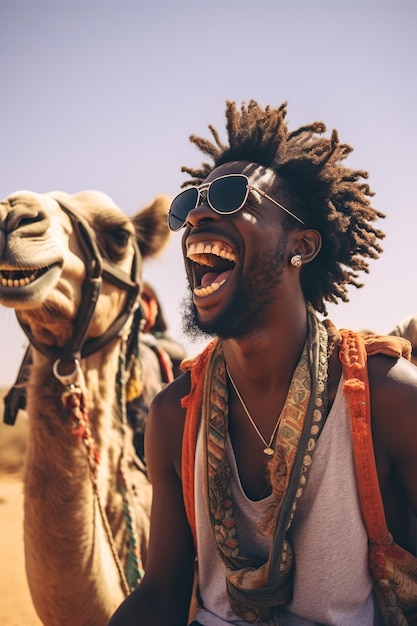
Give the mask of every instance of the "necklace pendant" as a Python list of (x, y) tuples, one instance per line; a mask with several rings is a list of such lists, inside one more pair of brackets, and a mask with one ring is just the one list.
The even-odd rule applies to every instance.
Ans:
[(263, 449), (263, 453), (269, 456), (272, 456), (274, 453), (274, 449), (269, 446)]

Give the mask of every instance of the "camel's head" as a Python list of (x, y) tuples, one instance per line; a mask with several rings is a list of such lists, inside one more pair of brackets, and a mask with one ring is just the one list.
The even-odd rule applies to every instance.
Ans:
[(131, 218), (124, 214), (106, 194), (96, 191), (87, 191), (72, 195), (60, 191), (43, 194), (21, 191), (11, 195), (0, 203), (0, 304), (15, 309), (20, 322), (37, 344), (62, 347), (72, 335), (75, 326), (82, 326), (89, 307), (93, 310), (91, 320), (87, 326), (86, 338), (100, 337), (139, 296), (142, 260), (158, 254), (168, 241), (167, 215), (170, 199), (160, 195), (148, 206)]

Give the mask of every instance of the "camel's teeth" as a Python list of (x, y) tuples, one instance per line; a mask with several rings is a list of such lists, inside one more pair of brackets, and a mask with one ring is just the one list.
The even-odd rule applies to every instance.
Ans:
[(16, 278), (6, 277), (0, 273), (0, 285), (4, 287), (13, 288), (17, 288), (26, 286), (35, 281), (36, 277), (36, 273), (33, 273), (29, 276), (22, 277), (20, 278)]

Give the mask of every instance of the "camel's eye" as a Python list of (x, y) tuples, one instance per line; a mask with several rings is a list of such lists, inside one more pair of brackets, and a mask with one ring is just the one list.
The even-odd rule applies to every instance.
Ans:
[(127, 249), (132, 233), (130, 229), (119, 226), (108, 227), (103, 237), (103, 232), (97, 232), (97, 243), (101, 254), (105, 257), (113, 259), (115, 261), (122, 259), (126, 253)]
[(113, 236), (114, 241), (118, 246), (122, 247), (127, 245), (129, 238), (131, 234), (128, 230), (121, 228), (119, 228), (114, 230), (112, 234)]

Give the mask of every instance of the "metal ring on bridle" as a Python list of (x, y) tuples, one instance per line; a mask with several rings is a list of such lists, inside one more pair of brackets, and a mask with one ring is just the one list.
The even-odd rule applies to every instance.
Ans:
[(61, 359), (57, 359), (53, 365), (53, 373), (56, 378), (65, 386), (74, 385), (80, 380), (81, 367), (78, 359), (74, 359), (74, 367), (72, 372), (68, 374), (59, 374), (59, 364), (61, 363)]

